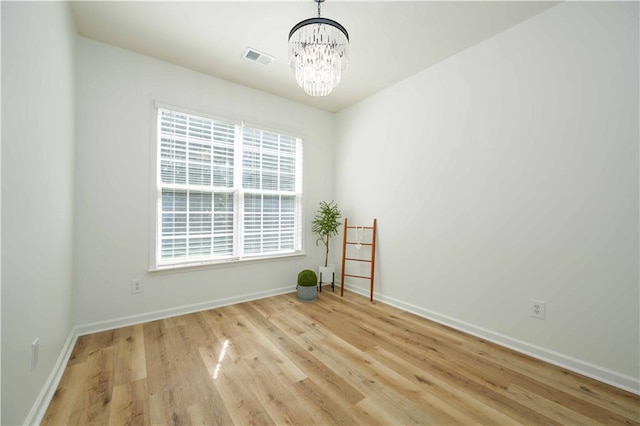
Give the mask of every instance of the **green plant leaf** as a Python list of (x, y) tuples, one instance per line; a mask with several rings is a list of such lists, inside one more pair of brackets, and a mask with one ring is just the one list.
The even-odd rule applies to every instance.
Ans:
[(321, 201), (319, 208), (312, 222), (312, 231), (320, 237), (316, 241), (316, 245), (321, 241), (325, 247), (325, 266), (327, 266), (329, 250), (330, 238), (338, 234), (338, 229), (341, 224), (339, 220), (342, 214), (334, 201), (329, 202)]

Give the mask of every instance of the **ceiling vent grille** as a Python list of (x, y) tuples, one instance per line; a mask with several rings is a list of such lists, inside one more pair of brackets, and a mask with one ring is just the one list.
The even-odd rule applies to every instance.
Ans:
[(276, 59), (272, 56), (252, 48), (248, 47), (244, 53), (243, 58), (249, 61), (258, 63), (264, 65), (268, 65)]

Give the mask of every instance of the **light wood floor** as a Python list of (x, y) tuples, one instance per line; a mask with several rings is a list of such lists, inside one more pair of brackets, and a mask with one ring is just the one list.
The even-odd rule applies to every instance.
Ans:
[(370, 304), (367, 298), (346, 291), (344, 298), (325, 290), (316, 303), (302, 303), (290, 294), (80, 337), (42, 425), (132, 424), (177, 425), (206, 424), (351, 424), (374, 425), (428, 424), (432, 425), (487, 424), (581, 425), (590, 424), (640, 424), (640, 397), (633, 395), (439, 325), (381, 303)]

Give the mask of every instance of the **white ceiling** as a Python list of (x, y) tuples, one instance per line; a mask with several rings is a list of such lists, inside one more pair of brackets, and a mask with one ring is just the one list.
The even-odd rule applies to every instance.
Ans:
[[(350, 36), (349, 66), (340, 85), (327, 97), (313, 97), (306, 95), (296, 83), (287, 65), (287, 38), (290, 30), (297, 22), (317, 15), (316, 3), (312, 0), (275, 2), (261, 0), (253, 2), (235, 1), (188, 2), (184, 1), (165, 2), (159, 1), (126, 2), (122, 1), (73, 1), (71, 7), (79, 35), (133, 51), (332, 112), (338, 111), (374, 93), (511, 27), (557, 4), (553, 2), (427, 1), (359, 1), (327, 0), (322, 5), (322, 16), (336, 20), (346, 27)], [(248, 46), (276, 57), (276, 61), (266, 67), (243, 59), (243, 54)]]

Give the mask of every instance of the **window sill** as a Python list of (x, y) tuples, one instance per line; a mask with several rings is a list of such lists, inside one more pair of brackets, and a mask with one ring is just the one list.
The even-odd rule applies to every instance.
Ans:
[(295, 253), (273, 256), (258, 257), (241, 259), (233, 259), (217, 261), (206, 261), (195, 263), (161, 266), (152, 267), (148, 269), (148, 272), (152, 274), (175, 273), (186, 272), (209, 269), (223, 267), (230, 267), (279, 261), (283, 261), (295, 258), (307, 256), (305, 252), (297, 252)]

